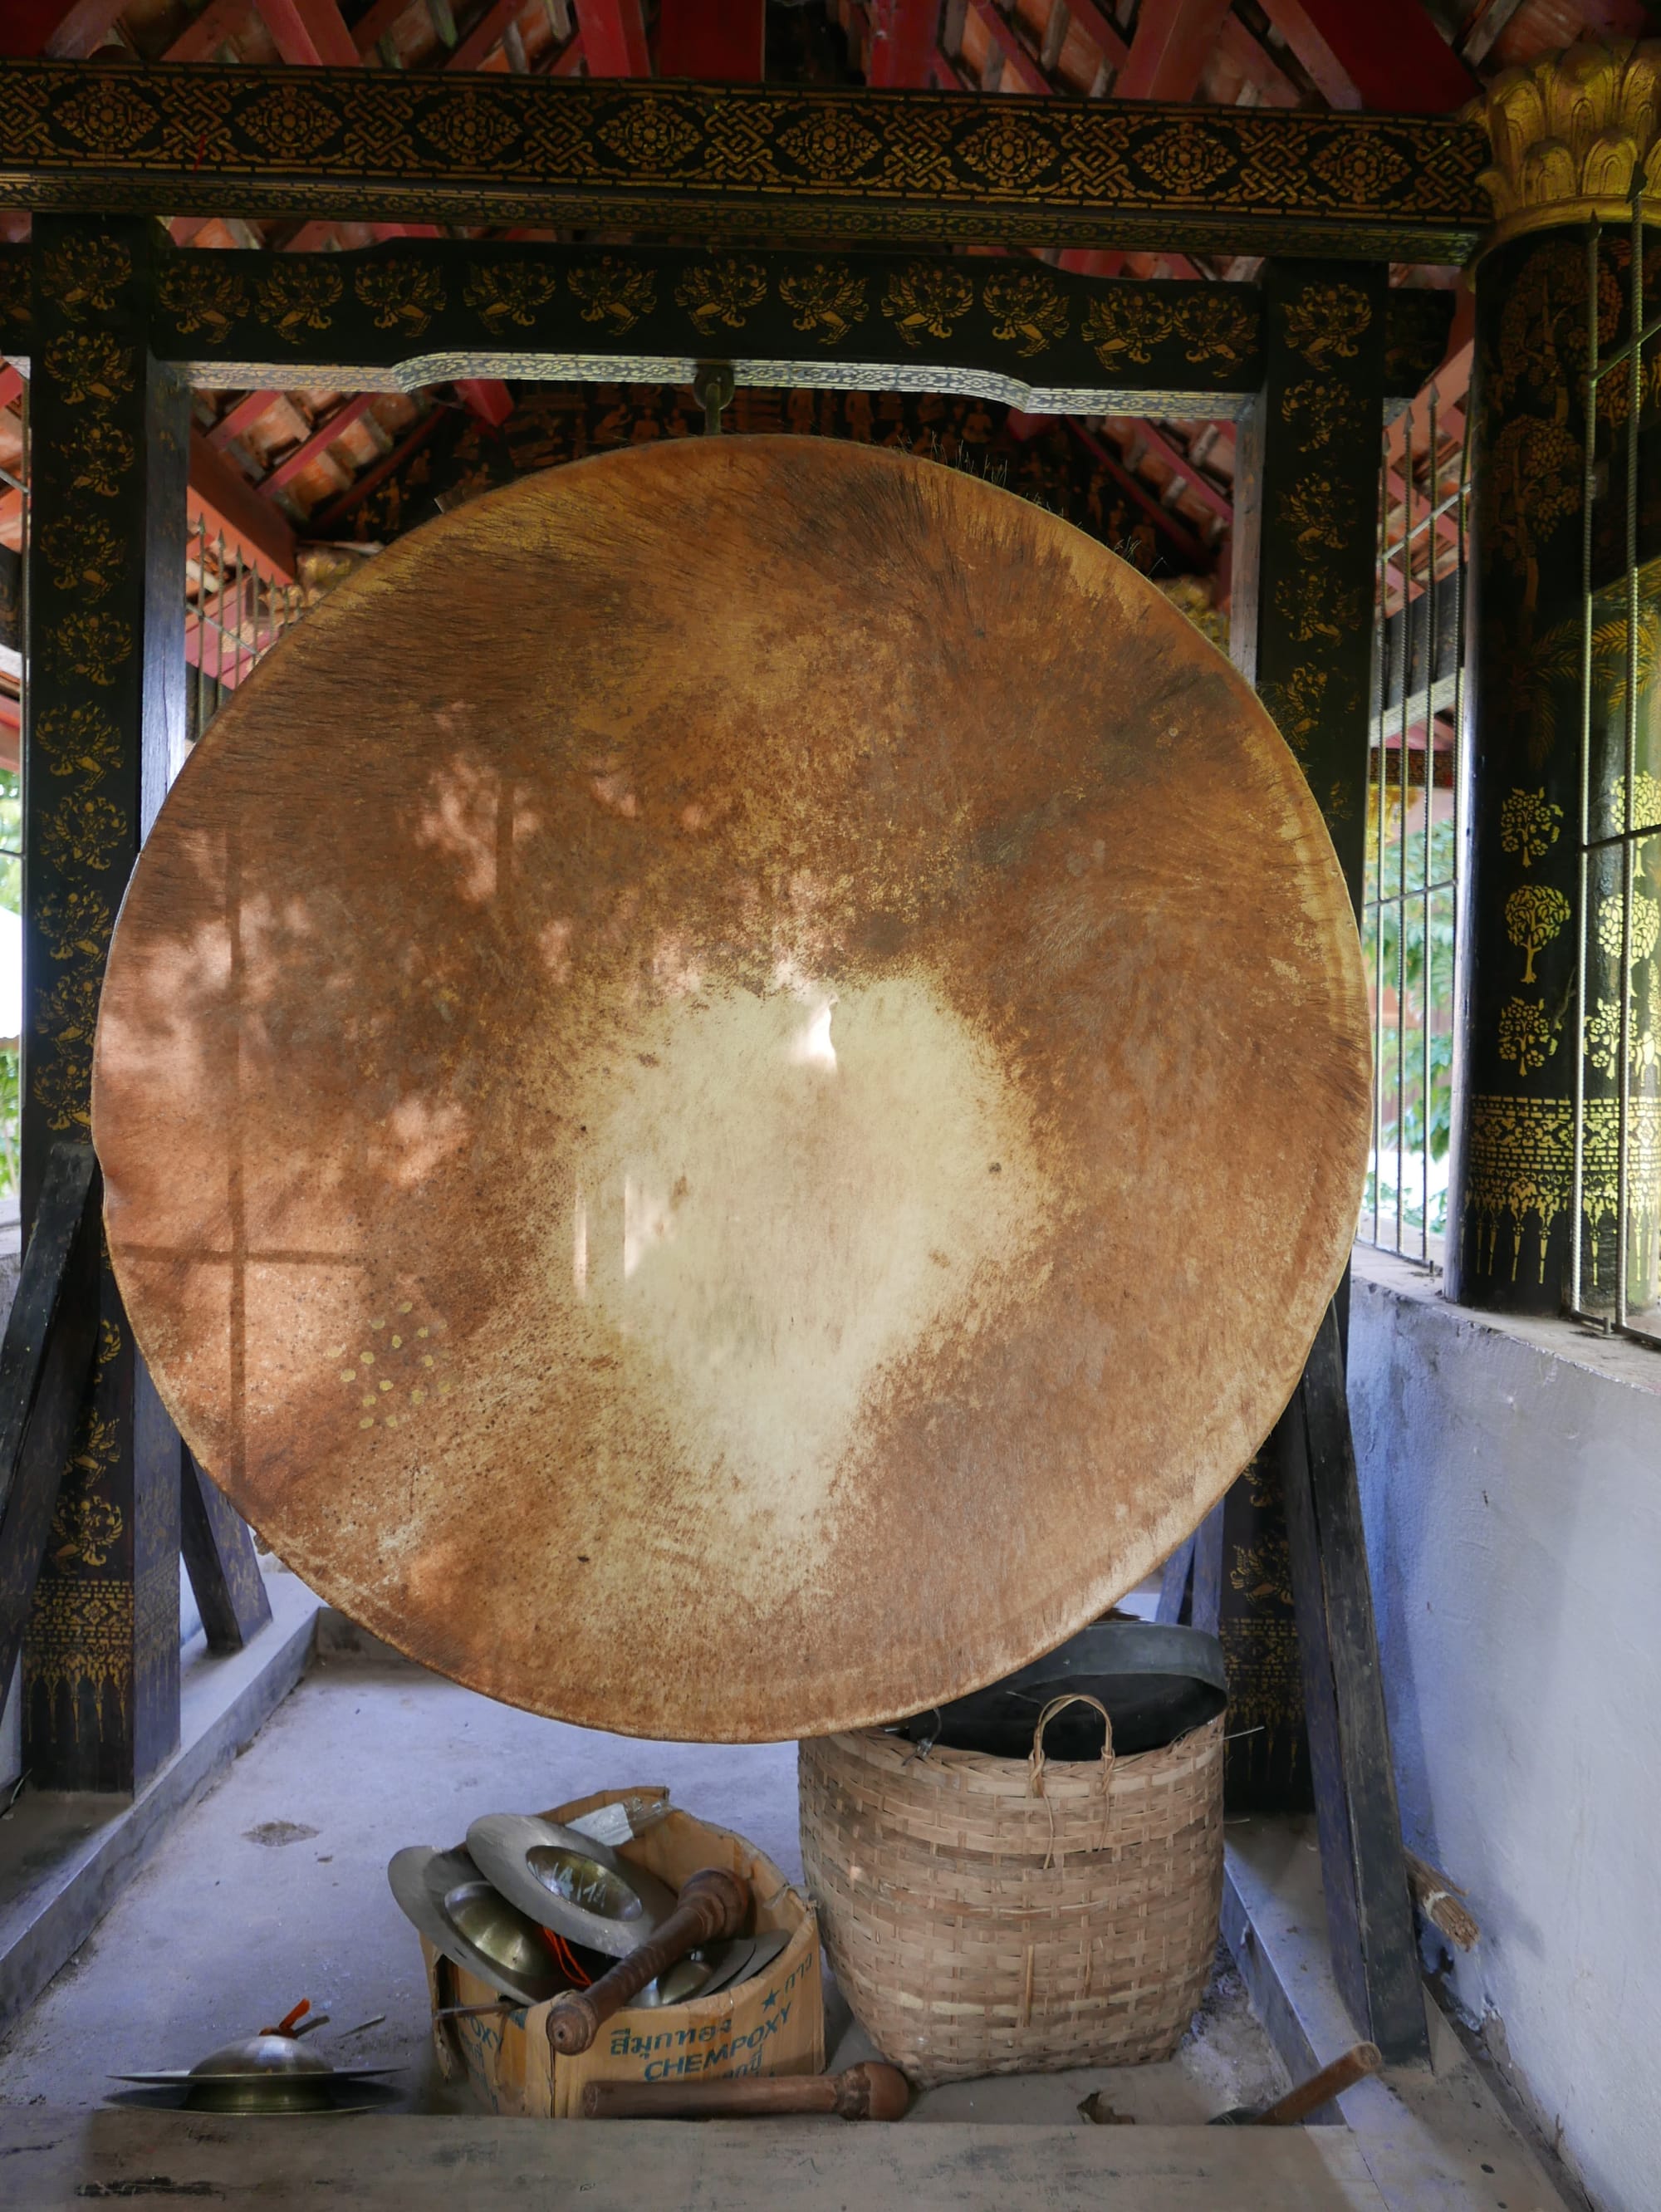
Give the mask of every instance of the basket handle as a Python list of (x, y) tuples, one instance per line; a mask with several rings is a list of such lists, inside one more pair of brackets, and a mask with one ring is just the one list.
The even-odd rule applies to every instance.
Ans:
[(1076, 1692), (1059, 1695), (1048, 1701), (1041, 1711), (1034, 1731), (1032, 1751), (1029, 1756), (1028, 1795), (1036, 1798), (1044, 1796), (1043, 1781), (1046, 1761), (1043, 1743), (1044, 1732), (1051, 1721), (1073, 1703), (1083, 1703), (1094, 1708), (1103, 1717), (1106, 1731), (1100, 1769), (1100, 1785), (1104, 1792), (1109, 1785), (1115, 1761), (1111, 1717), (1102, 1702), (1089, 1693)]

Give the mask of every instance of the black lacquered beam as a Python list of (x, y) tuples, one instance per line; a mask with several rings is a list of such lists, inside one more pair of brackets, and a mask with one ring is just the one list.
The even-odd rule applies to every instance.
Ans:
[(375, 71), (166, 66), (90, 70), (81, 64), (22, 61), (0, 65), (0, 204), (35, 209), (608, 226), (736, 236), (1333, 254), (1389, 260), (1463, 262), (1490, 219), (1476, 179), (1489, 158), (1481, 126), (1456, 118), (937, 94)]
[[(1040, 412), (1118, 412), (1211, 418), (1239, 413), (1264, 380), (1260, 292), (1255, 285), (1093, 279), (1007, 258), (412, 241), (330, 256), (186, 250), (165, 256), (157, 273), (150, 347), (198, 385), (237, 389), (314, 384), (322, 372), (350, 389), (408, 388), (457, 377), (523, 377), (550, 381), (687, 381), (700, 359), (733, 360), (742, 384), (953, 392)], [(1388, 294), (1386, 389), (1402, 398), (1416, 392), (1443, 356), (1452, 306), (1447, 292), (1396, 289)], [(0, 250), (0, 347), (27, 356), (31, 328), (27, 249)]]

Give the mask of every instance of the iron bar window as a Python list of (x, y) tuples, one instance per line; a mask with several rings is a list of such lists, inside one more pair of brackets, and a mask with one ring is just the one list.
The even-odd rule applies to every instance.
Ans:
[(1361, 928), (1373, 1018), (1375, 1081), (1373, 1142), (1359, 1234), (1363, 1241), (1440, 1267), (1446, 1227), (1447, 1160), (1452, 1103), (1452, 1048), (1465, 685), (1466, 562), (1470, 446), (1468, 408), (1442, 402), (1433, 385), (1388, 427), (1381, 456), (1366, 863)]

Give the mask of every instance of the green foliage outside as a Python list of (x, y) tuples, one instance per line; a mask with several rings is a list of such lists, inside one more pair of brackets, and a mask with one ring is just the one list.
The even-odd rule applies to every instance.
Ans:
[[(1398, 837), (1399, 801), (1392, 793), (1386, 800), (1384, 889), (1388, 900), (1406, 885), (1406, 900), (1367, 912), (1363, 938), (1371, 994), (1382, 973), (1385, 1006), (1377, 1039), (1377, 1081), (1382, 1106), (1378, 1164), (1367, 1179), (1361, 1233), (1370, 1237), (1375, 1203), (1380, 1237), (1393, 1238), (1397, 1211), (1397, 1147), (1402, 1146), (1401, 1217), (1403, 1228), (1440, 1234), (1446, 1230), (1446, 1164), (1451, 1133), (1451, 1076), (1455, 916), (1453, 823), (1449, 819), (1433, 823), (1429, 854), (1428, 992), (1423, 836), (1422, 830), (1409, 829), (1404, 870)], [(1369, 834), (1367, 898), (1377, 898), (1377, 815)], [(1427, 1012), (1429, 1024), (1428, 1112), (1425, 1076)], [(1422, 1188), (1420, 1161), (1427, 1169)]]

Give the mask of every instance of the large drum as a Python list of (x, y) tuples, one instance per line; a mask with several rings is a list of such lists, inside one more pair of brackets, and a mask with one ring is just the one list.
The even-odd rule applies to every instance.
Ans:
[(1286, 1403), (1351, 1240), (1367, 1141), (1370, 1054), (1360, 950), (1336, 859), (1295, 763), (1244, 682), (1146, 580), (1060, 520), (964, 474), (852, 445), (718, 437), (587, 461), (487, 496), (398, 544), (306, 621), (222, 714), (185, 768), (143, 852), (115, 934), (100, 1018), (93, 1110), (112, 1259), (142, 1353), (196, 1455), (283, 1559), (332, 1601), (409, 1655), (492, 1695), (582, 1723), (651, 1735), (757, 1740), (847, 1729), (946, 1701), (1050, 1650), (1145, 1574), (1217, 1499)]

